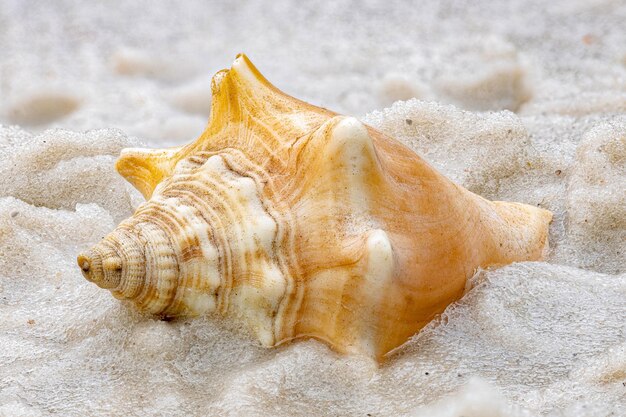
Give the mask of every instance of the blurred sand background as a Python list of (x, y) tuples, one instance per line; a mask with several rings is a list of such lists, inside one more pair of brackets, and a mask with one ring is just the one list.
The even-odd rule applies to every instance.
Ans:
[[(96, 2), (0, 0), (0, 416), (168, 415), (271, 416), (593, 416), (626, 415), (626, 39), (626, 2), (613, 0), (527, 1), (481, 1), (227, 2), (175, 1)], [(467, 295), (380, 366), (366, 358), (340, 356), (313, 340), (269, 350), (261, 348), (245, 331), (210, 318), (166, 323), (145, 318), (83, 279), (74, 261), (77, 252), (101, 239), (142, 200), (114, 171), (113, 163), (121, 148), (132, 146), (160, 147), (190, 142), (202, 132), (210, 106), (210, 78), (217, 70), (228, 67), (238, 52), (245, 52), (270, 81), (290, 95), (358, 118), (404, 142), (452, 179), (486, 198), (514, 200), (547, 208), (556, 214), (550, 231), (551, 251), (547, 262), (518, 264), (477, 274)]]

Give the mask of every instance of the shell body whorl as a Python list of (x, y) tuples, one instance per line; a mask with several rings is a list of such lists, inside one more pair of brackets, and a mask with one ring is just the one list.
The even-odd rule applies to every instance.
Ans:
[(231, 69), (219, 72), (214, 78), (211, 116), (207, 129), (193, 144), (164, 150), (125, 149), (116, 165), (119, 172), (141, 191), (148, 200), (89, 252), (78, 256), (85, 277), (119, 297), (134, 302), (141, 310), (163, 317), (193, 316), (211, 311), (245, 321), (267, 347), (299, 337), (312, 337), (325, 341), (338, 351), (364, 353), (378, 358), (398, 346), (463, 294), (466, 281), (478, 268), (540, 258), (547, 244), (547, 228), (552, 215), (544, 210), (518, 203), (490, 202), (452, 183), (405, 146), (350, 117), (340, 116), (289, 97), (267, 82), (245, 56), (239, 56)]

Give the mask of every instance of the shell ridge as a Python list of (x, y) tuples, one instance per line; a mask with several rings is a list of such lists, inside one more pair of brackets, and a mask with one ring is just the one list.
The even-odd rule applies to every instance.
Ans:
[[(118, 228), (123, 234), (122, 236), (135, 244), (124, 244), (124, 239), (117, 239), (118, 246), (121, 250), (122, 256), (125, 261), (122, 268), (122, 275), (124, 272), (124, 268), (133, 269), (127, 272), (136, 278), (133, 280), (121, 280), (120, 285), (111, 291), (119, 297), (134, 298), (139, 294), (145, 285), (146, 261), (144, 252), (136, 249), (145, 246), (146, 243), (142, 236), (132, 233), (132, 227), (122, 224)], [(130, 250), (126, 249), (130, 246)]]
[[(272, 159), (279, 163), (283, 168), (286, 167), (286, 163), (285, 158), (281, 157), (280, 153), (283, 149), (283, 141), (278, 140), (278, 136), (274, 130), (259, 119), (253, 117), (254, 123), (256, 129), (253, 131), (254, 143), (259, 144), (262, 146)], [(275, 141), (272, 143), (268, 143), (262, 138), (269, 135)], [(257, 128), (261, 128), (267, 135), (259, 134), (255, 134)]]
[(286, 314), (291, 304), (299, 301), (291, 299), (290, 295), (296, 295), (297, 300), (297, 293), (294, 289), (298, 284), (298, 272), (297, 259), (293, 242), (293, 229), (290, 225), (294, 223), (291, 212), (287, 205), (274, 200), (277, 195), (271, 175), (264, 169), (249, 159), (240, 150), (234, 150), (224, 154), (224, 159), (232, 170), (243, 176), (248, 176), (254, 180), (259, 194), (267, 196), (261, 202), (268, 213), (274, 220), (277, 226), (276, 235), (272, 244), (274, 257), (285, 280), (286, 286), (286, 291), (278, 302), (277, 310), (273, 312), (275, 340), (280, 340), (285, 327)]
[[(208, 210), (215, 213), (215, 217), (220, 219), (220, 223), (224, 225), (233, 224), (233, 219), (237, 218), (227, 201), (231, 202), (227, 192), (227, 187), (223, 186), (222, 181), (217, 177), (213, 175), (206, 175), (202, 179), (196, 178), (195, 182), (199, 189), (209, 188), (207, 195), (214, 195), (211, 200), (212, 204), (218, 204), (217, 207), (207, 204), (205, 205)], [(224, 234), (221, 243), (222, 252), (226, 261), (226, 273), (223, 277), (222, 286), (220, 290), (220, 313), (225, 314), (230, 308), (231, 300), (230, 296), (234, 286), (233, 284), (235, 275), (237, 274), (236, 265), (237, 250), (231, 245), (237, 241), (231, 239), (228, 233), (233, 231), (227, 227), (223, 227)], [(222, 158), (218, 153), (209, 158), (196, 174), (197, 178), (200, 172), (206, 172), (206, 164), (212, 158)], [(234, 221), (233, 227), (240, 232), (240, 227)]]
[(159, 207), (158, 212), (159, 216), (154, 216), (154, 221), (165, 233), (168, 236), (170, 245), (174, 252), (177, 261), (176, 264), (178, 268), (178, 285), (175, 286), (173, 295), (168, 298), (168, 302), (166, 306), (160, 314), (165, 317), (168, 317), (168, 311), (176, 311), (180, 309), (179, 303), (180, 303), (181, 294), (184, 290), (186, 282), (189, 278), (190, 272), (187, 266), (187, 263), (183, 261), (183, 257), (180, 246), (180, 240), (184, 233), (181, 220), (178, 214), (170, 200), (176, 197), (168, 197), (160, 193), (153, 195), (152, 199), (153, 203)]
[[(222, 213), (227, 216), (230, 229), (229, 248), (236, 268), (233, 272), (233, 277), (239, 281), (237, 285), (226, 283), (223, 299), (237, 308), (231, 312), (247, 317), (250, 313), (240, 309), (242, 303), (236, 300), (249, 300), (248, 307), (254, 307), (255, 303), (272, 308), (283, 295), (284, 274), (280, 267), (276, 268), (271, 251), (266, 245), (274, 245), (278, 228), (275, 219), (269, 214), (259, 185), (259, 181), (248, 175), (239, 175), (228, 162), (228, 154), (213, 155), (197, 172), (203, 175), (203, 182), (209, 182), (215, 191), (212, 199), (219, 199), (222, 204)], [(272, 314), (269, 310), (267, 322), (256, 329), (264, 340), (264, 344), (272, 345), (274, 341), (274, 331), (267, 328), (272, 326)], [(269, 227), (265, 235), (259, 235), (254, 226), (260, 220)], [(267, 264), (254, 264), (252, 255), (256, 252), (271, 262)], [(262, 276), (266, 281), (273, 277), (268, 287), (264, 281), (258, 281)], [(263, 289), (259, 291), (250, 290), (258, 286)]]
[(212, 240), (217, 252), (218, 269), (220, 282), (217, 288), (213, 290), (216, 300), (216, 310), (222, 314), (225, 314), (227, 307), (227, 297), (223, 294), (230, 288), (227, 282), (231, 282), (233, 273), (231, 254), (231, 250), (229, 246), (229, 240), (226, 234), (226, 227), (224, 226), (222, 217), (218, 215), (217, 211), (201, 198), (198, 197), (198, 193), (194, 193), (195, 190), (205, 191), (205, 186), (199, 181), (195, 180), (186, 182), (186, 188), (179, 191), (181, 196), (185, 196), (193, 204), (198, 208), (198, 213), (209, 227), (211, 231), (209, 238)]
[[(183, 259), (178, 240), (182, 234), (181, 232), (182, 228), (175, 211), (166, 204), (165, 205), (157, 193), (152, 200), (155, 203), (152, 208), (157, 210), (150, 216), (153, 223), (158, 226), (160, 230), (167, 239), (167, 244), (171, 249), (176, 260), (175, 264), (177, 269), (176, 276), (183, 279), (182, 283), (178, 278), (175, 283), (183, 285), (188, 276), (185, 263), (181, 260)], [(159, 314), (164, 317), (168, 317), (168, 311), (174, 310), (178, 306), (176, 305), (177, 297), (184, 286), (182, 285), (177, 285), (172, 289), (167, 288), (167, 296), (163, 298), (165, 303), (163, 308), (159, 310)], [(156, 281), (160, 284), (161, 280)]]
[[(161, 202), (162, 207), (167, 207), (171, 210), (165, 210), (177, 229), (174, 235), (178, 238), (175, 247), (178, 260), (179, 274), (178, 288), (166, 312), (174, 313), (178, 311), (184, 311), (191, 315), (196, 315), (212, 309), (216, 302), (213, 291), (206, 292), (200, 291), (200, 277), (215, 281), (209, 284), (213, 287), (219, 286), (219, 282), (215, 282), (216, 275), (220, 282), (219, 265), (219, 259), (215, 262), (206, 262), (214, 251), (211, 241), (210, 224), (198, 222), (196, 211), (193, 207), (182, 204), (182, 194), (175, 196), (169, 196), (164, 192), (161, 199), (156, 197), (155, 202)], [(186, 260), (185, 251), (194, 251), (199, 249), (205, 262), (196, 262), (197, 257), (192, 256)], [(184, 302), (190, 290), (194, 292), (192, 302)]]
[[(139, 295), (136, 299), (141, 302), (141, 309), (156, 315), (160, 315), (163, 309), (162, 305), (168, 300), (158, 300), (157, 294), (163, 294), (160, 288), (161, 284), (168, 281), (161, 278), (172, 270), (166, 267), (168, 265), (157, 251), (157, 246), (153, 243), (145, 247), (146, 255), (146, 259), (153, 259), (146, 264), (146, 276), (148, 279), (146, 284)], [(156, 236), (165, 241), (170, 245), (172, 244), (170, 237), (162, 232), (164, 231), (151, 222), (138, 222), (135, 226), (148, 242), (157, 242)], [(152, 252), (153, 256), (147, 256)], [(165, 288), (168, 292), (170, 288)]]

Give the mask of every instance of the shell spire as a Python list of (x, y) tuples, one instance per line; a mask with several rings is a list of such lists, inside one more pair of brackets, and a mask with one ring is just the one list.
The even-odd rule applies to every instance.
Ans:
[(213, 99), (210, 119), (204, 134), (184, 147), (161, 150), (125, 150), (117, 164), (117, 170), (149, 199), (97, 245), (77, 258), (86, 278), (146, 312), (162, 317), (194, 316), (213, 311), (247, 324), (264, 346), (273, 346), (302, 336), (321, 339), (340, 352), (363, 353), (379, 359), (411, 337), (451, 303), (462, 296), (467, 280), (477, 269), (520, 261), (541, 259), (546, 249), (551, 212), (521, 203), (490, 202), (451, 182), (405, 146), (351, 117), (342, 116), (292, 98), (272, 86), (244, 55), (238, 56), (231, 69), (218, 72), (212, 82)]

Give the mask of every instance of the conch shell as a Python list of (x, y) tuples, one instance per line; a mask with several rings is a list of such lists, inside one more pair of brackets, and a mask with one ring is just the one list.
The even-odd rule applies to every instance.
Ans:
[(143, 311), (165, 318), (197, 316), (211, 311), (246, 322), (264, 346), (273, 346), (302, 336), (322, 340), (339, 352), (362, 353), (378, 359), (404, 342), (464, 293), (466, 281), (477, 269), (519, 261), (540, 259), (547, 245), (547, 229), (552, 216), (548, 211), (521, 203), (490, 202), (451, 182), (401, 143), (356, 120), (307, 104), (283, 93), (269, 83), (244, 55), (238, 56), (230, 70), (219, 71), (212, 80), (212, 105), (209, 125), (197, 141), (181, 147), (160, 150), (124, 149), (115, 168), (148, 199), (99, 244), (77, 258), (85, 277), (119, 298), (130, 301)]

